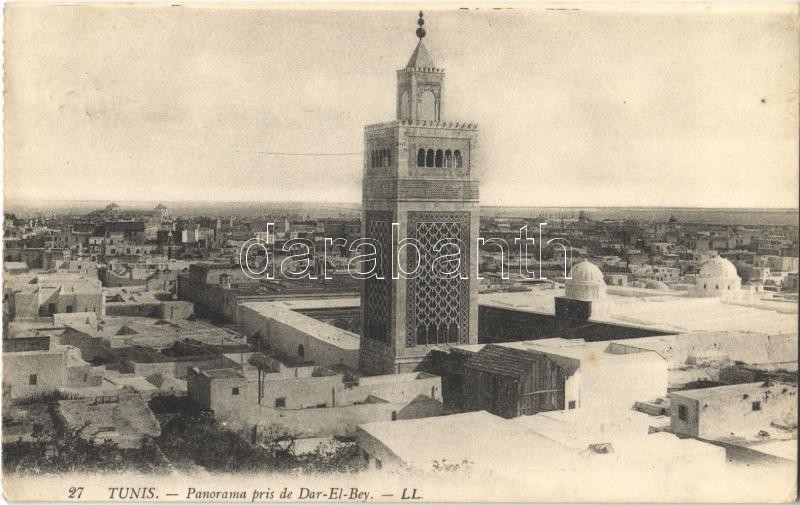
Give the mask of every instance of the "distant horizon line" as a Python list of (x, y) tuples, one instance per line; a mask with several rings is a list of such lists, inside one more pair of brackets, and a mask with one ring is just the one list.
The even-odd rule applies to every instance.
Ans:
[[(51, 200), (47, 203), (41, 203), (30, 200), (10, 200), (6, 198), (4, 202), (4, 208), (10, 205), (20, 205), (45, 207), (60, 204), (96, 204), (107, 205), (118, 202), (143, 205), (168, 203), (175, 204), (238, 205), (244, 204), (269, 205), (296, 205), (311, 204), (336, 207), (362, 207), (361, 202), (329, 202), (309, 200), (272, 200), (268, 201), (250, 200), (231, 201), (173, 200), (166, 200), (88, 199), (73, 199)], [(488, 203), (479, 205), (483, 207), (506, 208), (524, 208), (591, 209), (655, 209), (698, 210), (752, 210), (775, 211), (800, 211), (800, 206), (792, 207), (739, 207), (735, 206), (723, 207), (717, 207), (654, 205), (550, 205), (503, 204)]]

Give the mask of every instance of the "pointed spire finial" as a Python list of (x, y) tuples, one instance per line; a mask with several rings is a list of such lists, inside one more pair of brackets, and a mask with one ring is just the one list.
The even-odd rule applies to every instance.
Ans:
[(419, 26), (416, 31), (416, 34), (420, 41), (425, 37), (426, 33), (425, 29), (423, 27), (424, 24), (423, 13), (421, 10), (419, 13), (418, 26)]

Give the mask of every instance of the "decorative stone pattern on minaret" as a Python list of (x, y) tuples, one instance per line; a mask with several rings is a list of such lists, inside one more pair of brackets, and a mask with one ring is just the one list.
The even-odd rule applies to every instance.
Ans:
[[(479, 226), (478, 151), (478, 132), (476, 124), (442, 120), (444, 69), (437, 68), (422, 40), (425, 34), (421, 12), (417, 34), (420, 39), (406, 67), (397, 71), (397, 120), (365, 127), (363, 187), (363, 235), (381, 244), (384, 280), (373, 278), (364, 281), (362, 295), (362, 335), (360, 353), (360, 365), (363, 372), (371, 374), (403, 372), (424, 369), (429, 351), (451, 345), (477, 343), (477, 295), (475, 242)], [(391, 279), (392, 246), (391, 223), (398, 223), (396, 242), (408, 237), (422, 244), (420, 274), (414, 279)], [(432, 247), (441, 239), (457, 239), (461, 241), (460, 268), (466, 279), (441, 279), (431, 272), (432, 256), (455, 252), (454, 248), (436, 253)], [(416, 267), (416, 257), (401, 250), (399, 262), (407, 272)]]

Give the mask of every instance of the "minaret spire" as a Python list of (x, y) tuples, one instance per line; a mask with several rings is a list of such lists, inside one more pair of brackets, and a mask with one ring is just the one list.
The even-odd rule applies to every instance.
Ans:
[(425, 37), (426, 33), (425, 28), (424, 30), (423, 26), (425, 22), (423, 18), (424, 13), (421, 10), (419, 13), (419, 18), (417, 22), (418, 23), (418, 27), (416, 31), (416, 34), (420, 41)]
[(422, 10), (417, 21), (418, 26), (416, 33), (418, 40), (416, 47), (405, 67), (397, 72), (398, 81), (397, 102), (397, 119), (415, 121), (440, 121), (442, 117), (442, 95), (444, 71), (435, 64), (423, 41), (427, 31), (423, 28), (425, 23)]
[(424, 13), (419, 10), (419, 17), (417, 21), (418, 27), (416, 31), (416, 35), (419, 40), (417, 46), (412, 55), (406, 67), (407, 68), (421, 68), (430, 69), (436, 67), (422, 40), (426, 36), (426, 31), (423, 27), (425, 23), (423, 17)]

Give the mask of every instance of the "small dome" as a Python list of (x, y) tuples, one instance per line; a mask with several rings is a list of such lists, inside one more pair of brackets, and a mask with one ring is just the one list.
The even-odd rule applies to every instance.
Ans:
[(741, 289), (741, 279), (737, 274), (736, 268), (731, 262), (724, 258), (716, 257), (705, 262), (701, 267), (700, 272), (696, 278), (694, 290), (692, 290), (692, 295), (700, 297), (735, 297), (739, 296)]
[(647, 289), (660, 290), (669, 290), (668, 286), (663, 282), (662, 281), (652, 280), (648, 280), (645, 285), (646, 290)]
[(605, 284), (604, 277), (600, 269), (592, 263), (586, 260), (585, 260), (573, 266), (570, 271), (570, 277), (573, 282), (592, 282)]
[(731, 279), (739, 277), (738, 276), (736, 268), (728, 259), (717, 257), (707, 261), (702, 265), (698, 277), (710, 278)]
[(583, 261), (573, 266), (570, 272), (570, 278), (565, 280), (565, 297), (573, 300), (592, 301), (597, 301), (605, 298), (606, 292), (606, 284), (601, 270), (595, 265), (587, 261)]

